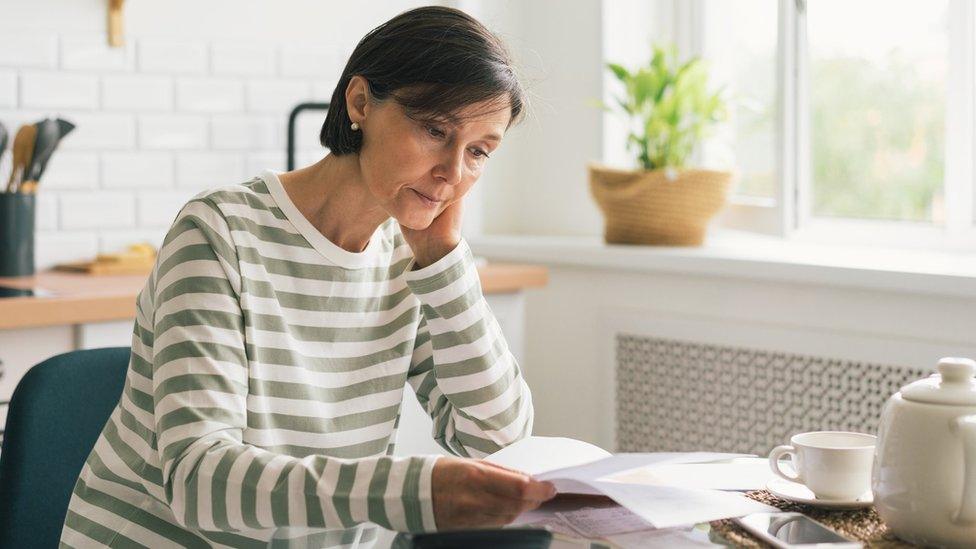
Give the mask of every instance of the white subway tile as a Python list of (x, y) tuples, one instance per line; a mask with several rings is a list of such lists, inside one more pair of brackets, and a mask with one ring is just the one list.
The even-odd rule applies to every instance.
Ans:
[(48, 72), (22, 72), (21, 77), (21, 105), (30, 108), (63, 109), (79, 108), (84, 109), (93, 109), (99, 106), (99, 92), (97, 78), (93, 76)]
[(38, 231), (56, 230), (58, 223), (58, 198), (56, 194), (48, 192), (42, 192), (37, 195), (36, 201), (35, 220), (35, 226)]
[(18, 89), (17, 84), (17, 75), (12, 71), (0, 71), (0, 108), (12, 108), (17, 106)]
[(296, 118), (295, 127), (295, 146), (296, 150), (303, 149), (321, 149), (320, 134), (327, 114), (323, 111), (310, 111), (304, 111)]
[(208, 144), (208, 135), (207, 118), (203, 116), (189, 115), (144, 115), (139, 117), (139, 145), (145, 149), (206, 149)]
[(48, 269), (60, 263), (82, 261), (93, 259), (98, 252), (97, 238), (95, 232), (70, 231), (72, 232), (37, 232), (35, 239), (35, 265), (38, 270)]
[(177, 185), (181, 187), (204, 189), (230, 184), (241, 183), (244, 177), (244, 155), (236, 153), (188, 152), (177, 154)]
[(139, 193), (138, 200), (138, 218), (140, 227), (167, 227), (171, 226), (177, 215), (184, 205), (200, 191), (193, 189), (181, 189), (179, 190), (155, 191), (144, 191)]
[(244, 111), (244, 90), (242, 82), (228, 79), (184, 78), (177, 81), (177, 106), (179, 110), (211, 113)]
[(129, 42), (119, 47), (110, 47), (104, 34), (62, 35), (60, 40), (61, 62), (61, 68), (72, 70), (118, 71), (130, 71), (134, 69), (135, 63), (134, 49)]
[(311, 150), (308, 149), (296, 151), (295, 167), (299, 168), (313, 164), (319, 161), (326, 155), (328, 151), (324, 149), (318, 150), (319, 149)]
[(132, 149), (135, 144), (135, 118), (128, 114), (111, 114), (99, 112), (95, 113), (64, 113), (60, 117), (75, 124), (75, 129), (64, 138), (59, 146), (67, 149), (104, 150)]
[(316, 98), (315, 101), (320, 102), (331, 102), (332, 97), (338, 84), (338, 74), (335, 79), (325, 80), (317, 80), (312, 83), (313, 91), (313, 96)]
[(311, 87), (308, 82), (293, 80), (289, 81), (281, 80), (254, 80), (247, 83), (247, 104), (248, 110), (259, 112), (273, 112), (282, 116), (286, 116), (294, 106), (301, 102), (312, 100)]
[(284, 136), (286, 121), (283, 117), (266, 116), (218, 115), (212, 118), (213, 146), (217, 150), (256, 149), (272, 149), (284, 147)]
[(41, 188), (46, 189), (70, 189), (93, 188), (97, 186), (99, 178), (99, 170), (97, 153), (91, 152), (76, 152), (68, 150), (63, 150), (59, 147), (53, 154), (41, 179)]
[(180, 39), (145, 38), (138, 41), (138, 66), (140, 71), (185, 74), (202, 74), (206, 72), (209, 66), (207, 45), (203, 42), (191, 41)]
[(147, 242), (152, 245), (158, 250), (161, 246), (167, 230), (160, 228), (148, 229), (105, 230), (99, 231), (98, 240), (98, 249), (99, 253), (115, 253), (123, 251), (130, 245), (140, 243)]
[(111, 191), (95, 191), (86, 193), (64, 192), (61, 196), (60, 207), (61, 229), (66, 230), (104, 228), (120, 228), (131, 227), (135, 224), (134, 207), (134, 198), (131, 192)]
[(42, 32), (30, 31), (12, 31), (6, 30), (0, 34), (0, 66), (8, 67), (55, 68), (57, 64), (57, 39), (55, 35)]
[(167, 152), (124, 152), (106, 153), (102, 155), (102, 180), (104, 188), (167, 187), (173, 185), (173, 158), (171, 153)]
[(280, 56), (281, 74), (285, 76), (309, 76), (337, 80), (342, 71), (347, 57), (343, 49), (337, 46), (332, 47), (326, 46), (294, 46), (286, 45), (281, 49)]
[(263, 171), (268, 170), (279, 172), (285, 171), (286, 167), (286, 155), (284, 151), (264, 151), (262, 152), (247, 153), (246, 164), (247, 162), (245, 178), (249, 179), (254, 176), (260, 175)]
[(161, 76), (131, 75), (105, 76), (102, 81), (102, 100), (103, 108), (110, 110), (154, 111), (169, 110), (173, 109), (173, 83), (170, 78)]
[(213, 74), (258, 76), (259, 75), (273, 75), (276, 71), (276, 49), (274, 45), (269, 43), (252, 42), (230, 43), (221, 42), (213, 45), (211, 61)]

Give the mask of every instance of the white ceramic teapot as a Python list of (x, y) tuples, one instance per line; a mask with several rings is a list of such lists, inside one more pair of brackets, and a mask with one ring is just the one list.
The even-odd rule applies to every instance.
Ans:
[(937, 365), (939, 373), (907, 385), (889, 399), (882, 414), (873, 468), (872, 485), (875, 507), (892, 532), (904, 540), (924, 545), (937, 545), (951, 547), (976, 547), (976, 378), (976, 361), (960, 358), (942, 358)]

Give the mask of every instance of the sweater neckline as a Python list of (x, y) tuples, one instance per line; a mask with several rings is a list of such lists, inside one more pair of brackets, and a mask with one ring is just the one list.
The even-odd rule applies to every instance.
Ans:
[(293, 202), (284, 188), (278, 176), (278, 172), (271, 170), (264, 170), (261, 177), (265, 182), (272, 197), (287, 218), (292, 224), (306, 239), (313, 248), (326, 258), (340, 266), (348, 268), (359, 268), (369, 265), (382, 246), (383, 230), (386, 223), (381, 224), (373, 233), (365, 249), (360, 252), (351, 252), (342, 248), (331, 241), (310, 223)]

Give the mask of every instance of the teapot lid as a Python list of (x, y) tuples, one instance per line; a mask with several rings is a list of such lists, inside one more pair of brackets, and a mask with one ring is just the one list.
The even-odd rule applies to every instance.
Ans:
[(926, 403), (950, 405), (976, 406), (976, 361), (965, 358), (948, 357), (940, 359), (937, 368), (939, 373), (924, 379), (916, 381), (902, 388), (901, 392), (903, 397), (907, 400)]

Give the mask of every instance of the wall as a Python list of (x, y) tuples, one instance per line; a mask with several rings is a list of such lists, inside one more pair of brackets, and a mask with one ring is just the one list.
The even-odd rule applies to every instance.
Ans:
[[(58, 115), (79, 125), (54, 155), (39, 191), (37, 259), (39, 269), (63, 261), (82, 259), (144, 239), (158, 244), (182, 203), (203, 188), (244, 181), (264, 169), (284, 170), (286, 113), (301, 100), (329, 101), (345, 59), (365, 32), (399, 12), (428, 2), (397, 0), (370, 2), (179, 0), (163, 2), (131, 1), (125, 4), (125, 47), (111, 50), (106, 45), (107, 2), (101, 0), (1, 0), (0, 9), (0, 119), (13, 134), (20, 124)], [(316, 141), (322, 116), (307, 115), (299, 119), (299, 163), (310, 163), (324, 154)], [(0, 174), (8, 173), (10, 153)]]
[[(889, 291), (858, 290), (819, 284), (761, 281), (729, 276), (705, 276), (692, 273), (647, 273), (570, 266), (564, 261), (550, 265), (550, 284), (543, 290), (528, 292), (526, 306), (526, 346), (523, 366), (536, 403), (535, 434), (570, 436), (611, 448), (615, 447), (615, 357), (614, 338), (617, 333), (626, 333), (917, 368), (932, 371), (940, 356), (976, 356), (976, 314), (976, 299)], [(512, 259), (494, 245), (488, 259)]]

